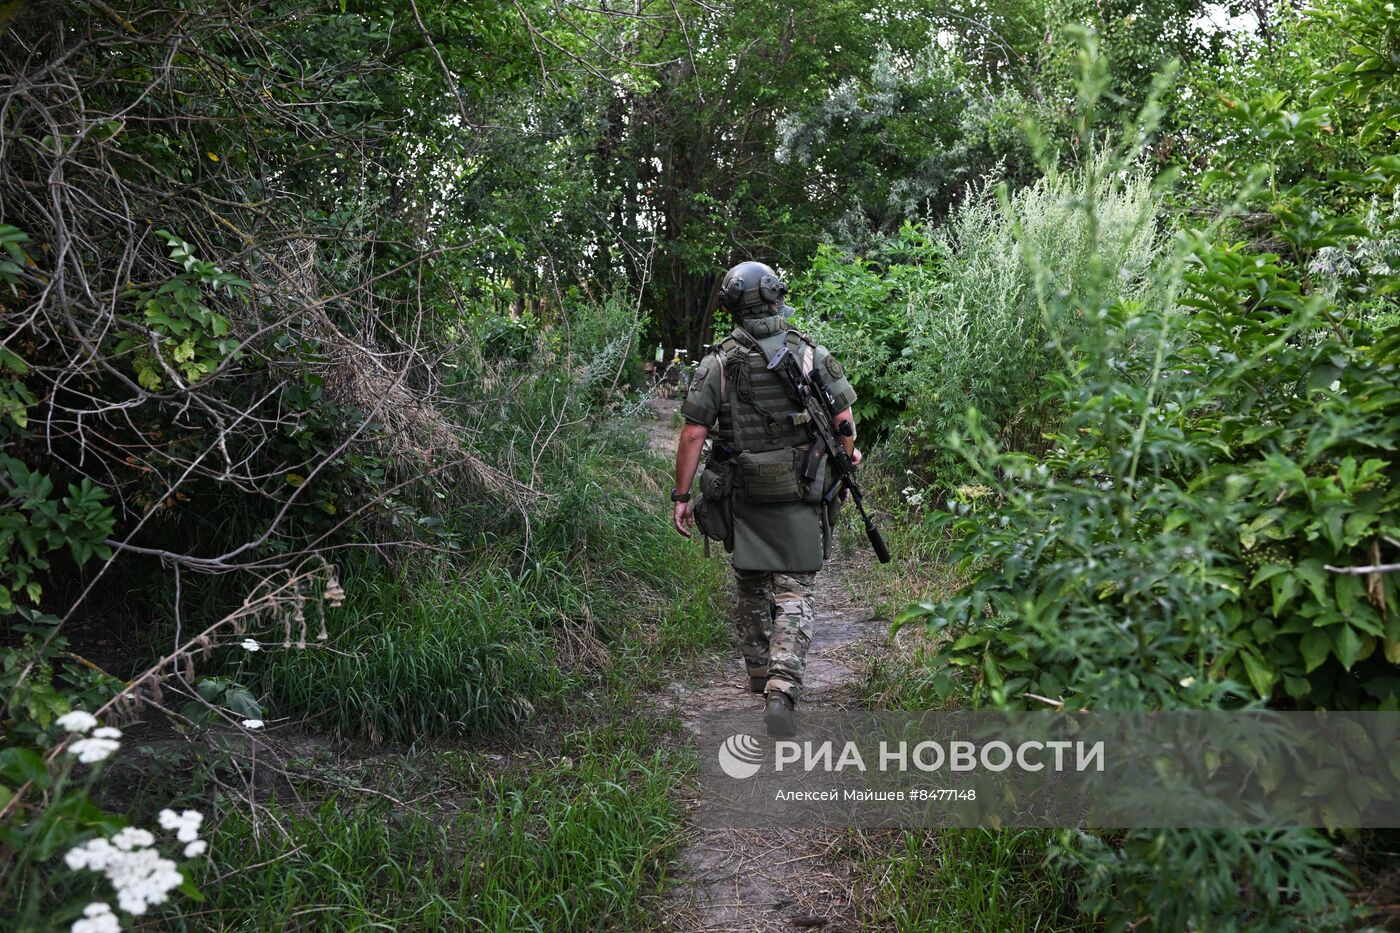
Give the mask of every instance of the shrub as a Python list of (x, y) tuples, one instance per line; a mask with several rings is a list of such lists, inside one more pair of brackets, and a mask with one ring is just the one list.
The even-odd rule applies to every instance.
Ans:
[[(932, 228), (908, 226), (861, 257), (846, 255), (824, 245), (793, 289), (805, 310), (797, 319), (841, 358), (858, 393), (855, 415), (881, 436), (891, 436), (895, 461), (930, 472), (940, 485), (955, 485), (969, 475), (964, 463), (944, 444), (948, 433), (959, 430), (969, 404), (980, 412), (987, 430), (1012, 449), (1038, 449), (1042, 430), (1058, 416), (1039, 389), (1046, 376), (1074, 368), (1069, 351), (1085, 322), (1078, 313), (1049, 319), (1044, 310), (1053, 296), (1083, 292), (1092, 283), (1107, 305), (1117, 301), (1152, 304), (1152, 268), (1164, 254), (1155, 194), (1148, 173), (1135, 166), (1120, 165), (1121, 175), (1106, 171), (1107, 154), (1091, 153), (1083, 168), (1051, 172), (1016, 192), (987, 184), (972, 190), (943, 226)], [(1091, 218), (1078, 207), (1087, 200), (1098, 207)]]
[[(955, 484), (967, 475), (958, 458), (946, 453), (945, 437), (960, 427), (967, 407), (977, 408), (987, 429), (1004, 445), (1017, 450), (1038, 449), (1042, 430), (1058, 416), (1044, 401), (1038, 388), (1045, 377), (1076, 365), (1064, 352), (1084, 326), (1082, 313), (1049, 318), (1045, 312), (1053, 296), (1083, 293), (1089, 286), (1103, 291), (1103, 301), (1147, 302), (1151, 268), (1161, 255), (1154, 194), (1148, 175), (1137, 167), (1121, 166), (1123, 176), (1107, 171), (1107, 155), (1092, 153), (1083, 168), (1050, 172), (1030, 186), (1013, 192), (985, 187), (971, 193), (938, 234), (937, 241), (946, 258), (936, 284), (912, 310), (910, 343), (914, 363), (905, 377), (909, 409), (900, 434), (943, 485)], [(1094, 217), (1087, 217), (1079, 206), (1087, 201), (1098, 206)]]
[[(1363, 174), (1340, 176), (1326, 192), (1312, 179), (1281, 190), (1263, 187), (1269, 166), (1254, 171), (1235, 202), (1250, 209), (1258, 247), (1229, 241), (1216, 226), (1178, 236), (1172, 260), (1153, 268), (1154, 288), (1124, 293), (1113, 280), (1116, 246), (1097, 242), (1099, 198), (1079, 201), (1088, 248), (1108, 252), (1074, 288), (1050, 287), (1059, 254), (1023, 234), (1018, 239), (1037, 274), (1036, 305), (1071, 365), (1044, 375), (1045, 399), (1063, 418), (1042, 446), (1008, 450), (1004, 424), (987, 425), (974, 409), (955, 447), (981, 482), (953, 493), (943, 524), (964, 567), (978, 572), (961, 594), (907, 611), (946, 636), (932, 656), (939, 693), (967, 692), (973, 702), (1018, 709), (1048, 701), (1067, 709), (1234, 707), (1253, 705), (1400, 709), (1400, 586), (1380, 569), (1400, 535), (1400, 466), (1392, 441), (1400, 430), (1400, 335), (1378, 331), (1374, 300), (1400, 288), (1400, 263), (1375, 265), (1363, 281), (1314, 287), (1308, 265), (1324, 248), (1384, 240), (1388, 232), (1366, 227), (1370, 199), (1394, 186), (1400, 162), (1381, 152)], [(1090, 835), (1068, 838), (1057, 852), (1083, 866), (1082, 907), (1121, 928), (1149, 917), (1171, 928), (1250, 929), (1334, 925), (1348, 918), (1344, 880), (1326, 838), (1309, 831), (1132, 832), (1112, 842)], [(1333, 128), (1325, 110), (1289, 111), (1286, 93), (1233, 109), (1239, 133), (1259, 135), (1278, 147)], [(1126, 161), (1122, 157), (1091, 168), (1090, 194), (1116, 184)]]
[(897, 236), (886, 238), (865, 257), (845, 253), (829, 243), (819, 247), (808, 270), (792, 283), (799, 309), (794, 321), (841, 361), (858, 396), (853, 412), (864, 430), (880, 438), (887, 435), (903, 411), (905, 400), (904, 378), (912, 362), (908, 341), (909, 321), (933, 286), (939, 263), (939, 249), (925, 229), (906, 224)]

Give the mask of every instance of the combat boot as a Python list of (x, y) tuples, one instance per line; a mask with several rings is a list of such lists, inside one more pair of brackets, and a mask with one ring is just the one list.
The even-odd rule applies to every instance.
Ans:
[(766, 692), (767, 676), (749, 676), (749, 688), (751, 692), (762, 696)]
[(768, 691), (764, 719), (768, 737), (785, 738), (796, 735), (793, 700), (780, 690)]

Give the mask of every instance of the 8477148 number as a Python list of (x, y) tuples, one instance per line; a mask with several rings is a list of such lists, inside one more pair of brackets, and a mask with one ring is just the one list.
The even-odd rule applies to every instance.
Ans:
[(926, 788), (915, 788), (907, 792), (911, 801), (976, 801), (976, 789)]

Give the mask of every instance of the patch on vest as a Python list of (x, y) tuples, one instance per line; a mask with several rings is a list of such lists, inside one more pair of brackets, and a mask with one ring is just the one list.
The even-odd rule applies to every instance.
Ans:
[(702, 366), (697, 369), (693, 380), (698, 383), (704, 380), (710, 369), (706, 366)]
[(840, 363), (832, 356), (828, 356), (824, 364), (827, 371), (831, 378), (836, 379), (840, 379), (844, 377), (844, 371)]

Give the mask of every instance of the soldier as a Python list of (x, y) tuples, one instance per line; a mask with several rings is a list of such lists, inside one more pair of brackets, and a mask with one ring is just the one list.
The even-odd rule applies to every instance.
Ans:
[[(822, 503), (827, 474), (825, 458), (812, 481), (805, 463), (812, 437), (803, 412), (767, 363), (785, 346), (806, 373), (819, 366), (835, 400), (836, 422), (853, 463), (860, 463), (850, 407), (856, 396), (838, 361), (828, 351), (788, 325), (787, 287), (768, 265), (746, 261), (730, 269), (720, 285), (719, 300), (738, 326), (701, 361), (681, 411), (686, 422), (679, 437), (673, 493), (675, 530), (687, 537), (697, 519), (704, 534), (723, 542), (731, 554), (737, 589), (733, 613), (752, 692), (765, 695), (765, 724), (771, 736), (795, 735), (793, 708), (801, 693), (806, 654), (813, 632), (812, 592), (815, 576), (829, 557), (838, 502)], [(717, 426), (712, 452), (699, 484), (702, 494), (698, 515), (692, 509), (690, 489), (705, 441)]]

